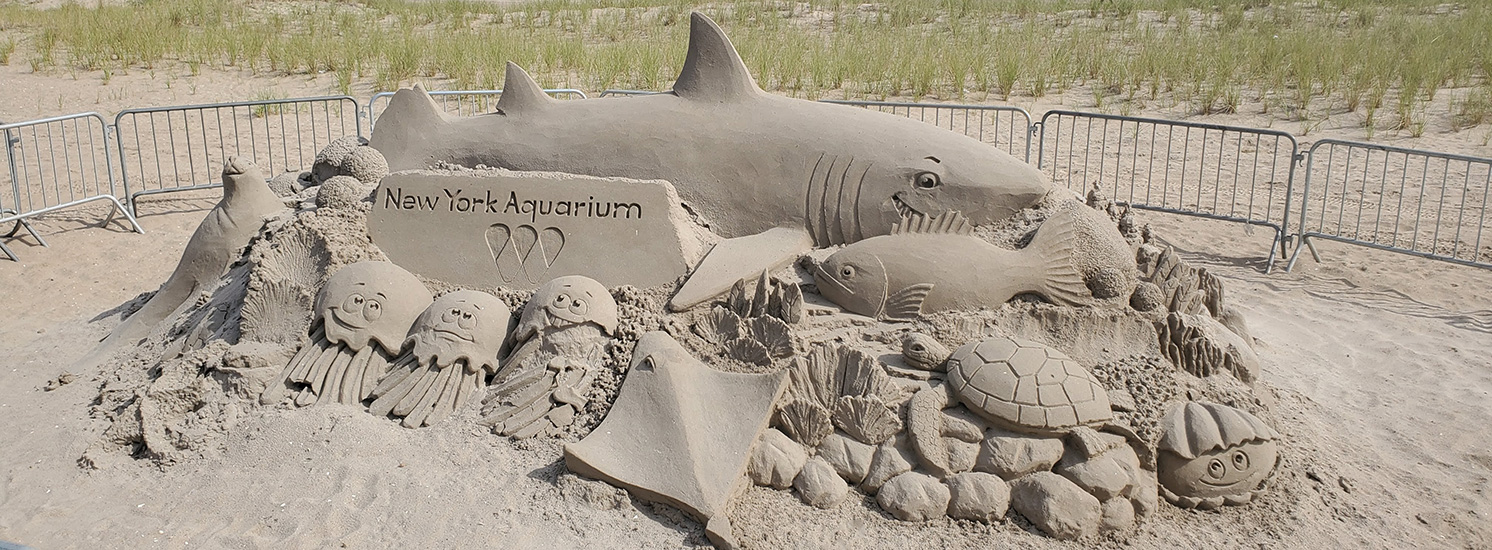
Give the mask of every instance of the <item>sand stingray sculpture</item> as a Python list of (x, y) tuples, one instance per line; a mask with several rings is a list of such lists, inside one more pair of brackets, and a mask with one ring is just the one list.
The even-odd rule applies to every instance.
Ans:
[(682, 70), (671, 92), (643, 97), (561, 101), (548, 97), (528, 74), (510, 62), (496, 113), (467, 118), (449, 118), (421, 87), (399, 90), (376, 124), (370, 144), (384, 154), (392, 171), (418, 169), (445, 164), (671, 181), (687, 204), (725, 241), (716, 245), (668, 303), (677, 312), (725, 293), (736, 281), (785, 265), (812, 248), (849, 243), (890, 232), (907, 215), (938, 216), (957, 209), (974, 225), (998, 221), (1042, 201), (1053, 187), (1036, 168), (973, 138), (892, 114), (771, 95), (760, 89), (719, 25), (698, 12), (692, 14), (689, 46)]

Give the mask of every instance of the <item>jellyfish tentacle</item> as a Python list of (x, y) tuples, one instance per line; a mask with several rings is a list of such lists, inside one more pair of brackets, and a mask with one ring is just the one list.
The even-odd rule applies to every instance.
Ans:
[(422, 368), (416, 375), (416, 381), (413, 387), (399, 402), (392, 411), (395, 416), (405, 417), (411, 413), (430, 388), (441, 369), (432, 365)]
[(412, 360), (401, 361), (404, 366), (399, 368), (381, 383), (373, 394), (376, 398), (369, 411), (378, 416), (388, 415), (419, 381), (420, 375), (425, 370), (424, 366)]
[(304, 382), (310, 386), (312, 392), (319, 394), (328, 369), (338, 356), (336, 345), (333, 345), (321, 353)]
[(321, 387), (317, 389), (318, 403), (328, 403), (336, 401), (340, 394), (341, 383), (347, 369), (353, 357), (351, 350), (342, 344), (336, 347), (334, 360), (328, 368), (324, 378), (319, 383)]
[(379, 347), (370, 345), (370, 348), (376, 348), (374, 353), (370, 355), (368, 365), (364, 369), (360, 388), (356, 395), (356, 401), (360, 402), (370, 397), (377, 386), (380, 379), (386, 374), (390, 372), (393, 359)]
[(289, 381), (298, 384), (305, 384), (309, 383), (310, 374), (316, 362), (325, 351), (333, 345), (323, 337), (312, 341), (312, 343), (307, 346), (310, 350), (308, 354), (295, 364), (292, 372), (289, 376)]
[(374, 354), (374, 346), (370, 344), (357, 351), (345, 372), (337, 398), (338, 402), (346, 404), (355, 404), (360, 401), (360, 394), (362, 381), (370, 360)]
[(478, 391), (483, 384), (484, 374), (479, 374), (464, 378), (461, 385), (458, 388), (453, 405), (453, 411), (459, 412), (474, 393)]
[(419, 368), (418, 362), (410, 355), (404, 355), (397, 359), (394, 365), (386, 375), (382, 377), (370, 394), (375, 397), (382, 397), (402, 383)]
[(427, 418), (429, 418), (449, 380), (460, 367), (456, 365), (451, 365), (440, 369), (432, 375), (425, 376), (429, 383), (426, 389), (415, 404), (404, 416), (403, 424), (405, 427), (416, 428), (424, 425)]
[(440, 395), (436, 400), (432, 409), (425, 421), (424, 425), (431, 425), (450, 417), (455, 410), (455, 403), (462, 386), (466, 385), (467, 379), (474, 375), (466, 371), (466, 369), (456, 370), (460, 365), (454, 365), (446, 370), (455, 370), (446, 381)]
[(270, 384), (261, 395), (260, 404), (267, 405), (278, 403), (285, 397), (293, 374), (300, 364), (310, 356), (316, 348), (314, 339), (305, 342), (283, 369), (277, 383)]
[(303, 387), (296, 396), (295, 403), (296, 407), (301, 407), (308, 406), (315, 403), (316, 395), (309, 387)]

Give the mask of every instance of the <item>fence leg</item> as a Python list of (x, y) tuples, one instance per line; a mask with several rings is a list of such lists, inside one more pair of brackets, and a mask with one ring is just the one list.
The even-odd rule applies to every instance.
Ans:
[(12, 261), (19, 262), (18, 258), (11, 249), (2, 242), (0, 242), (0, 253), (3, 253), (6, 257)]
[(125, 217), (132, 227), (135, 233), (144, 234), (143, 228), (139, 225), (136, 219), (117, 198), (111, 196), (107, 198), (113, 205), (115, 210), (110, 212), (109, 219), (105, 220), (105, 225), (111, 221), (116, 211)]
[[(1283, 253), (1285, 248), (1283, 231), (1276, 228), (1274, 240), (1276, 242), (1271, 243), (1270, 252), (1266, 266), (1265, 274), (1270, 274), (1275, 263), (1277, 252)], [(1278, 248), (1274, 245), (1278, 243)]]
[(1321, 257), (1313, 242), (1308, 235), (1300, 235), (1301, 242), (1297, 246), (1293, 257), (1287, 265), (1286, 272), (1290, 272), (1293, 268), (1295, 264), (1300, 258), (1300, 252), (1299, 248), (1302, 246), (1308, 248), (1314, 261), (1318, 263), (1322, 261)]

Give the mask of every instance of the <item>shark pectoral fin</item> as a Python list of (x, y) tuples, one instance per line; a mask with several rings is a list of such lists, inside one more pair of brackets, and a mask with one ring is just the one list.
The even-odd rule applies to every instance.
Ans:
[(669, 308), (673, 311), (682, 311), (724, 294), (738, 281), (757, 276), (764, 270), (774, 270), (790, 264), (803, 254), (813, 249), (813, 240), (804, 228), (779, 227), (758, 234), (721, 241), (710, 250), (669, 302)]
[(921, 315), (922, 305), (934, 285), (930, 283), (919, 283), (904, 288), (888, 297), (883, 311), (880, 317), (885, 320), (902, 321), (914, 320)]

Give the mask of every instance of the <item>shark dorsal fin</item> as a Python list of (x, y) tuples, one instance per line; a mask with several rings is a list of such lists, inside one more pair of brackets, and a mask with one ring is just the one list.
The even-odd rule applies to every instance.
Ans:
[(699, 12), (693, 12), (691, 16), (690, 39), (683, 68), (673, 87), (674, 94), (687, 99), (723, 101), (758, 94), (760, 90), (729, 39), (715, 22)]
[(957, 211), (947, 211), (932, 218), (921, 214), (916, 214), (898, 223), (893, 227), (892, 234), (939, 234), (972, 235), (973, 227), (968, 221), (963, 214)]
[(505, 81), (503, 90), (497, 104), (498, 111), (506, 115), (510, 115), (544, 107), (556, 100), (546, 94), (541, 87), (529, 74), (516, 64), (510, 61), (506, 65)]

